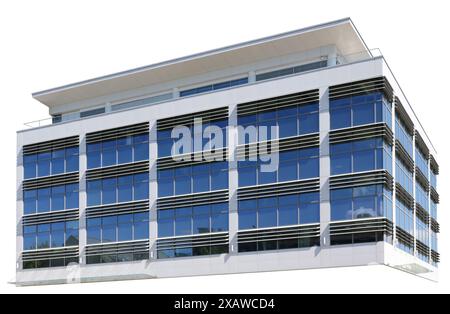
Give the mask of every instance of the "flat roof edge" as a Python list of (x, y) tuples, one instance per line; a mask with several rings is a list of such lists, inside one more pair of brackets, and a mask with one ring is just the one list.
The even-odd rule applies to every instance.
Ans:
[(232, 50), (266, 42), (277, 39), (279, 39), (326, 28), (328, 27), (342, 25), (340, 24), (350, 23), (365, 47), (369, 50), (368, 47), (360, 35), (350, 17), (337, 20), (311, 26), (295, 30), (277, 34), (236, 44), (210, 50), (160, 62), (153, 64), (132, 69), (111, 74), (90, 79), (53, 88), (32, 93), (32, 97), (36, 99), (41, 96), (74, 88), (89, 84), (132, 74), (178, 63), (225, 52)]

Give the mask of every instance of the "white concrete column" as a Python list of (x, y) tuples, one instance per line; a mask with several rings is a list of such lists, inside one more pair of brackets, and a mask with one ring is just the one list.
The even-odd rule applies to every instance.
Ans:
[(329, 226), (331, 219), (330, 192), (329, 179), (331, 174), (330, 157), (329, 137), (330, 125), (329, 96), (329, 87), (323, 87), (319, 89), (319, 119), (320, 141), (320, 220), (321, 246), (326, 247), (330, 245), (330, 237)]
[(22, 271), (23, 267), (21, 259), (21, 254), (23, 250), (23, 236), (22, 217), (24, 213), (23, 198), (22, 182), (24, 175), (23, 162), (22, 147), (22, 143), (21, 138), (22, 137), (18, 136), (17, 142), (17, 146), (16, 156), (17, 160), (16, 165), (16, 224), (16, 269)]
[(238, 131), (237, 127), (238, 123), (237, 118), (237, 105), (229, 105), (229, 117), (228, 140), (229, 162), (229, 232), (230, 246), (229, 248), (230, 254), (238, 254), (237, 234), (239, 229), (237, 192), (238, 188), (238, 174), (236, 152), (238, 141)]
[(85, 250), (87, 245), (87, 223), (86, 218), (87, 196), (86, 172), (87, 170), (87, 156), (86, 133), (82, 132), (79, 139), (79, 243), (80, 265), (86, 264), (86, 254)]
[(149, 206), (150, 210), (149, 227), (149, 245), (150, 249), (149, 260), (157, 260), (157, 248), (156, 244), (158, 235), (157, 214), (157, 199), (158, 195), (157, 174), (157, 161), (158, 157), (157, 134), (157, 122), (158, 121), (154, 120), (149, 123), (150, 134), (149, 132)]

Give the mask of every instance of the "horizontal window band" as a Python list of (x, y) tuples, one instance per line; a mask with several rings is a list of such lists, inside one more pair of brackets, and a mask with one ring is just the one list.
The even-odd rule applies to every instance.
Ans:
[(412, 248), (414, 247), (414, 236), (405, 231), (401, 228), (397, 226), (396, 229), (396, 239), (405, 245)]
[(28, 190), (44, 188), (61, 185), (71, 184), (79, 182), (79, 173), (77, 172), (70, 173), (58, 175), (46, 177), (34, 179), (26, 180), (22, 182), (22, 190)]
[(213, 151), (204, 151), (198, 152), (182, 155), (173, 156), (165, 158), (160, 158), (157, 162), (157, 169), (160, 170), (177, 168), (181, 167), (197, 165), (210, 163), (216, 161), (228, 161), (228, 148), (221, 148)]
[(122, 203), (111, 205), (98, 206), (94, 207), (90, 207), (86, 208), (86, 218), (96, 218), (100, 217), (116, 215), (125, 214), (130, 214), (149, 211), (149, 201), (139, 201), (137, 202), (132, 202)]
[(33, 144), (23, 146), (23, 155), (28, 155), (57, 150), (77, 146), (79, 146), (79, 135), (75, 136), (65, 138)]
[(329, 96), (331, 100), (353, 96), (369, 94), (375, 92), (380, 92), (384, 94), (388, 101), (392, 102), (394, 95), (393, 89), (388, 80), (384, 76), (375, 78), (359, 81), (343, 84), (332, 86), (329, 89)]
[(419, 253), (428, 257), (430, 256), (430, 248), (426, 245), (421, 242), (422, 241), (417, 240), (416, 243), (416, 248)]
[(128, 126), (99, 131), (99, 132), (88, 133), (86, 136), (86, 143), (89, 144), (118, 138), (136, 135), (143, 134), (149, 134), (149, 122), (142, 123)]
[(416, 180), (422, 187), (426, 192), (429, 192), (430, 190), (430, 185), (428, 180), (426, 177), (418, 167), (416, 165), (415, 172), (416, 177), (415, 175)]
[(435, 204), (439, 204), (440, 202), (440, 197), (438, 193), (435, 189), (435, 188), (431, 186), (430, 189), (430, 196), (432, 200)]
[(414, 172), (415, 166), (414, 167), (414, 162), (412, 158), (406, 151), (403, 146), (398, 139), (397, 141), (396, 139), (395, 144), (396, 156), (404, 163), (406, 167), (410, 172)]
[(330, 177), (330, 189), (339, 189), (344, 188), (357, 187), (371, 185), (376, 185), (381, 184), (388, 188), (388, 189), (393, 190), (393, 178), (388, 171), (384, 170), (376, 170), (378, 171), (365, 172), (361, 173), (344, 175), (334, 176)]
[(320, 237), (320, 224), (315, 224), (313, 225), (301, 225), (285, 227), (280, 227), (268, 229), (261, 229), (238, 231), (238, 244), (263, 241), (288, 240), (312, 238)]
[(26, 215), (22, 217), (22, 226), (28, 226), (40, 224), (45, 224), (75, 220), (79, 219), (79, 209), (70, 210), (54, 212), (43, 213), (30, 215)]
[(238, 200), (243, 200), (276, 196), (279, 196), (295, 194), (313, 192), (318, 192), (320, 189), (320, 181), (317, 177), (317, 179), (312, 179), (282, 183), (241, 188), (239, 188), (237, 193), (238, 197)]
[(436, 233), (440, 233), (440, 225), (434, 218), (430, 218), (430, 222), (432, 231)]
[(432, 261), (436, 263), (440, 263), (440, 254), (437, 252), (433, 250), (431, 250), (431, 257)]
[(431, 171), (434, 171), (432, 172), (436, 175), (439, 175), (439, 166), (436, 160), (432, 154), (429, 155), (430, 163), (430, 167)]
[(22, 252), (22, 261), (36, 260), (40, 260), (60, 258), (65, 258), (78, 257), (79, 253), (79, 249), (77, 245), (77, 247), (72, 247), (53, 249), (46, 249), (30, 251), (26, 251)]
[(121, 254), (143, 252), (149, 252), (149, 240), (142, 240), (144, 241), (122, 242), (123, 243), (104, 244), (88, 245), (86, 248), (86, 256), (100, 255), (109, 254)]
[(414, 207), (414, 198), (397, 182), (396, 185), (396, 195), (399, 200), (409, 208), (413, 209)]
[(319, 146), (320, 144), (319, 133), (310, 135), (274, 140), (265, 142), (249, 143), (251, 144), (239, 145), (237, 148), (237, 155), (238, 159), (243, 159), (245, 158), (259, 156), (263, 152), (267, 153), (267, 154), (286, 151)]
[(430, 152), (430, 151), (422, 137), (419, 132), (420, 131), (415, 130), (415, 140), (416, 146), (422, 153), (425, 157), (425, 158), (429, 158)]
[(157, 242), (157, 250), (176, 249), (189, 248), (209, 246), (221, 246), (229, 244), (229, 235), (227, 231), (226, 233), (220, 232), (222, 233), (203, 235), (195, 235), (181, 238), (177, 237), (158, 239)]
[(319, 89), (303, 92), (280, 96), (246, 103), (238, 104), (237, 115), (241, 116), (260, 113), (261, 112), (304, 104), (319, 102)]
[(421, 221), (427, 225), (429, 225), (430, 221), (430, 216), (428, 212), (418, 203), (416, 201), (415, 205), (416, 211), (416, 217), (420, 219)]
[(374, 218), (370, 219), (362, 219), (350, 221), (342, 222), (330, 222), (330, 235), (341, 235), (356, 234), (376, 232), (382, 232), (390, 235), (393, 234), (393, 223), (386, 218)]
[(149, 172), (149, 161), (141, 161), (143, 162), (129, 163), (131, 164), (120, 165), (109, 167), (90, 170), (86, 171), (86, 180), (92, 180), (108, 178), (135, 174)]
[(159, 210), (180, 208), (183, 207), (187, 207), (204, 205), (222, 203), (229, 201), (229, 190), (222, 190), (220, 191), (216, 191), (204, 193), (191, 194), (187, 195), (178, 196), (163, 198), (159, 198), (157, 201), (157, 209)]
[(228, 107), (221, 108), (189, 114), (175, 117), (163, 119), (157, 121), (157, 130), (160, 131), (174, 128), (178, 126), (192, 126), (195, 119), (202, 119), (202, 123), (207, 123), (215, 121), (226, 120), (228, 119)]
[(383, 137), (386, 142), (390, 145), (394, 144), (393, 143), (393, 135), (392, 131), (386, 123), (375, 123), (377, 124), (372, 124), (330, 131), (329, 138), (330, 144), (336, 144), (346, 142), (379, 137)]
[(402, 121), (404, 126), (405, 126), (407, 132), (412, 136), (414, 135), (414, 131), (415, 129), (414, 124), (401, 102), (399, 98), (396, 95), (395, 100), (395, 112), (398, 118)]

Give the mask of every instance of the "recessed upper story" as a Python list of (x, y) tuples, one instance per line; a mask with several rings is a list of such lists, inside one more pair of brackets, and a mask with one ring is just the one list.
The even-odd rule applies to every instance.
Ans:
[(205, 52), (160, 63), (35, 93), (32, 97), (48, 107), (54, 123), (64, 121), (74, 120), (90, 116), (156, 103), (239, 86), (329, 67), (368, 59), (374, 57), (365, 44), (350, 19), (344, 19), (338, 21), (311, 27)]

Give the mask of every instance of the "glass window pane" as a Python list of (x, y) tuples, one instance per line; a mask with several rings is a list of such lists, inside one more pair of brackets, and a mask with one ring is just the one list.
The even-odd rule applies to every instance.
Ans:
[(279, 128), (279, 138), (296, 136), (298, 134), (297, 125), (297, 117), (295, 116), (293, 117), (280, 119), (278, 122)]
[(116, 187), (117, 181), (114, 177), (109, 179), (104, 179), (102, 183), (102, 204), (109, 204), (116, 203), (117, 201), (117, 197), (116, 193), (117, 185)]
[(78, 184), (69, 184), (71, 185), (66, 185), (66, 209), (71, 209), (80, 207), (79, 206), (79, 201)]
[(294, 205), (288, 205), (280, 206), (279, 209), (279, 226), (296, 225), (298, 224), (298, 212), (297, 205), (292, 204)]
[(336, 109), (331, 111), (330, 113), (331, 125), (331, 129), (336, 129), (350, 127), (351, 125), (351, 111), (350, 106), (346, 108)]
[(311, 158), (307, 159), (303, 159), (299, 161), (300, 175), (300, 179), (304, 179), (311, 178), (319, 177), (319, 159), (317, 158)]
[(103, 226), (102, 239), (102, 243), (115, 242), (116, 242), (117, 237), (116, 236), (116, 225), (105, 225)]
[(23, 198), (24, 196), (24, 213), (25, 215), (32, 214), (36, 213), (36, 209), (37, 191), (35, 190), (27, 190), (29, 191), (24, 191)]
[(102, 166), (105, 167), (109, 166), (114, 165), (117, 163), (116, 156), (116, 149), (114, 148), (109, 148), (107, 149), (103, 149), (102, 154)]
[(346, 154), (332, 155), (331, 158), (331, 174), (334, 175), (342, 174), (347, 173), (351, 173), (351, 155), (352, 154), (348, 153)]
[(299, 134), (305, 134), (314, 133), (319, 131), (319, 113), (315, 113), (313, 114), (300, 115), (299, 120), (299, 126), (300, 124), (299, 130)]
[(65, 161), (64, 157), (60, 158), (54, 159), (53, 158), (51, 167), (52, 173), (52, 175), (64, 173)]
[(282, 161), (279, 166), (279, 169), (278, 173), (279, 177), (278, 181), (281, 182), (297, 180), (298, 176), (298, 168), (297, 170), (298, 164), (296, 160), (294, 161), (288, 161), (284, 162)]
[(51, 162), (50, 159), (45, 159), (47, 160), (39, 160), (38, 163), (38, 176), (40, 177), (45, 176), (49, 176), (50, 174), (50, 166)]
[(172, 219), (158, 219), (158, 237), (170, 237), (174, 236), (174, 220)]
[(88, 181), (87, 184), (87, 205), (90, 206), (100, 205), (101, 203), (101, 184), (102, 184), (101, 180), (97, 180), (93, 181)]
[(24, 179), (35, 178), (36, 176), (36, 169), (37, 167), (36, 162), (27, 162), (29, 163), (24, 163)]
[(277, 172), (275, 171), (271, 172), (267, 171), (263, 171), (263, 169), (261, 165), (258, 169), (258, 183), (259, 185), (264, 184), (274, 183), (277, 182)]
[(197, 173), (193, 175), (193, 191), (194, 193), (205, 192), (210, 190), (210, 184), (209, 180), (210, 178), (209, 173)]
[(97, 168), (101, 167), (101, 151), (93, 151), (91, 152), (87, 152), (87, 165), (88, 169)]
[(239, 228), (240, 230), (253, 229), (257, 228), (257, 217), (256, 210), (239, 210)]
[(229, 173), (226, 169), (221, 171), (216, 171), (212, 172), (211, 177), (211, 190), (218, 190), (227, 189), (228, 187), (228, 177)]
[(211, 232), (223, 232), (228, 231), (228, 213), (226, 212), (222, 212), (224, 213), (220, 213), (212, 214), (211, 219)]
[(34, 234), (30, 235), (24, 235), (24, 250), (35, 250), (36, 248), (36, 235)]
[(210, 227), (210, 222), (209, 215), (201, 215), (195, 216), (194, 214), (193, 221), (193, 233), (196, 234), (207, 233), (211, 232)]
[(97, 226), (88, 226), (87, 231), (87, 238), (88, 244), (97, 244), (101, 243), (101, 227)]
[(192, 225), (191, 216), (185, 216), (183, 217), (177, 217), (175, 220), (175, 235), (177, 236), (188, 235), (192, 234)]
[(332, 221), (345, 220), (351, 220), (352, 218), (352, 204), (351, 199), (346, 199), (342, 200), (332, 200), (331, 203), (331, 215)]
[(147, 239), (149, 238), (149, 225), (148, 221), (144, 221), (142, 222), (138, 222), (134, 224), (134, 240), (138, 240)]
[(365, 104), (353, 106), (353, 125), (362, 125), (367, 124), (374, 123), (375, 120), (374, 115), (374, 107), (373, 103), (367, 103), (369, 104)]
[(355, 198), (354, 203), (354, 219), (358, 219), (375, 217), (377, 216), (375, 204), (375, 198), (373, 197), (363, 197), (359, 198)]
[(191, 193), (191, 177), (176, 177), (175, 180), (175, 193), (176, 195), (189, 194)]
[(172, 178), (162, 178), (158, 179), (158, 196), (161, 197), (171, 196), (174, 195), (174, 183)]
[(144, 174), (144, 175), (139, 174), (134, 176), (134, 200), (141, 200), (148, 199), (149, 197), (149, 189), (148, 174)]
[(45, 232), (43, 233), (39, 233), (37, 237), (37, 248), (39, 249), (43, 249), (50, 248), (50, 234), (49, 232)]
[(131, 222), (129, 223), (119, 223), (118, 228), (118, 241), (128, 241), (133, 240), (133, 227)]
[(65, 202), (64, 197), (65, 191), (65, 187), (63, 186), (52, 187), (51, 204), (51, 210), (54, 211), (64, 210), (64, 206)]
[(255, 167), (251, 167), (241, 168), (239, 170), (239, 186), (242, 187), (256, 185), (256, 165)]
[(45, 188), (43, 189), (39, 189), (38, 192), (38, 208), (37, 206), (38, 212), (46, 212), (50, 211), (50, 199), (51, 189), (49, 188)]
[(262, 228), (273, 227), (277, 226), (277, 213), (276, 208), (272, 207), (270, 208), (261, 208), (259, 209), (258, 222), (258, 228)]
[(54, 248), (60, 247), (64, 247), (65, 243), (65, 237), (64, 230), (59, 230), (57, 231), (52, 231), (51, 238), (52, 242), (51, 247)]
[(134, 159), (135, 161), (148, 160), (149, 158), (149, 144), (147, 143), (142, 143), (140, 144), (135, 144), (134, 147)]
[(361, 172), (366, 171), (373, 170), (375, 166), (375, 155), (373, 150), (368, 150), (370, 151), (360, 151), (354, 152), (353, 156), (354, 164), (354, 172)]
[(319, 203), (310, 203), (308, 204), (301, 204), (300, 207), (300, 223), (302, 224), (319, 223), (320, 221), (320, 207)]
[(122, 146), (119, 146), (118, 149), (118, 162), (119, 164), (130, 163), (133, 161), (132, 156), (132, 146), (130, 145), (126, 145)]
[(133, 177), (131, 176), (127, 176), (123, 177), (119, 177), (118, 180), (118, 202), (128, 202), (133, 200), (133, 186), (132, 188)]

